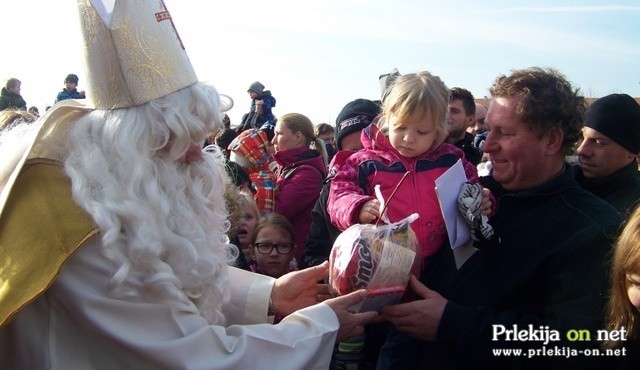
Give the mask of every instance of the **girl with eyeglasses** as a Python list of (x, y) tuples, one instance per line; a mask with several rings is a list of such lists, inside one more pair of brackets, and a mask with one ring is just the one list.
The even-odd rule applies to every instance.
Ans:
[(251, 265), (251, 271), (277, 278), (287, 273), (296, 269), (292, 263), (295, 248), (294, 241), (294, 229), (290, 222), (283, 216), (277, 213), (273, 212), (262, 217), (254, 230), (251, 240), (251, 257), (254, 261)]
[[(295, 248), (294, 241), (294, 229), (290, 222), (283, 216), (277, 213), (273, 212), (262, 216), (253, 232), (251, 239), (251, 257), (253, 262), (250, 266), (251, 271), (276, 278), (278, 278), (287, 273), (298, 269), (293, 261)], [(276, 324), (281, 321), (284, 317), (276, 314), (273, 322)]]

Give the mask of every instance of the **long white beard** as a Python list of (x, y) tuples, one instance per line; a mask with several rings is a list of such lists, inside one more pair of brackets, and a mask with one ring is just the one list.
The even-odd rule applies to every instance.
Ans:
[[(136, 112), (134, 107), (132, 112), (93, 112), (75, 123), (70, 132), (71, 151), (65, 163), (66, 170), (72, 180), (74, 200), (90, 214), (101, 229), (104, 256), (116, 264), (117, 270), (111, 280), (111, 293), (121, 299), (159, 301), (181, 309), (196, 310), (211, 323), (224, 324), (225, 320), (220, 308), (229, 300), (227, 263), (238, 253), (229, 243), (225, 234), (229, 226), (223, 196), (226, 181), (220, 153), (203, 153), (204, 159), (198, 163), (179, 164), (168, 154), (157, 150), (168, 141), (168, 136), (158, 140), (167, 129), (156, 132), (157, 123), (145, 118), (149, 112)], [(176, 135), (203, 136), (208, 127), (201, 127), (203, 123), (185, 122), (180, 128), (187, 131)], [(173, 135), (177, 128), (169, 128)]]

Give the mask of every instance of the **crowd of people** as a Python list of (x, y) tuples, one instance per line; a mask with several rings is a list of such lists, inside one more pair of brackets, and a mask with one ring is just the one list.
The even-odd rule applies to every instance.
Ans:
[[(199, 82), (172, 24), (158, 21), (156, 15), (168, 13), (162, 2), (135, 4), (119, 2), (113, 12), (145, 31), (132, 33), (143, 39), (133, 45), (113, 31), (103, 13), (88, 0), (79, 0), (87, 48), (87, 69), (91, 72), (87, 92), (78, 91), (78, 75), (68, 74), (52, 108), (42, 117), (28, 111), (17, 79), (9, 78), (0, 97), (0, 152), (4, 157), (0, 194), (0, 365), (6, 369), (223, 368), (345, 369), (511, 369), (638, 368), (640, 358), (640, 104), (627, 94), (610, 94), (589, 103), (559, 70), (530, 67), (498, 76), (491, 86), (488, 106), (476, 102), (470, 90), (450, 86), (430, 71), (381, 74), (379, 100), (357, 98), (346, 103), (333, 124), (314, 122), (300, 112), (275, 115), (276, 96), (259, 81), (248, 84), (249, 112), (235, 125), (224, 112), (231, 108), (213, 86)], [(339, 297), (327, 283), (330, 253), (338, 236), (353, 225), (402, 220), (413, 213), (419, 216), (410, 226), (417, 239), (419, 266), (411, 275), (402, 301), (370, 313), (352, 309), (368, 297), (363, 289)], [(471, 206), (458, 197), (459, 212), (472, 233), (464, 247), (452, 246), (435, 181), (459, 162), (467, 179), (464, 189), (477, 189)], [(137, 65), (161, 65), (170, 59), (179, 78)], [(111, 58), (121, 42), (140, 58)]]

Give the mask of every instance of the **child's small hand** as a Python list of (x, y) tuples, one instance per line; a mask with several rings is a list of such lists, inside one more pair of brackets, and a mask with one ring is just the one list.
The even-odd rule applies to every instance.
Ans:
[(492, 204), (490, 194), (490, 190), (486, 188), (482, 188), (481, 197), (482, 195), (481, 213), (482, 215), (489, 216), (491, 212), (492, 206)]
[(367, 224), (372, 223), (379, 218), (380, 214), (380, 204), (377, 199), (373, 199), (364, 203), (360, 210), (358, 220), (362, 224)]

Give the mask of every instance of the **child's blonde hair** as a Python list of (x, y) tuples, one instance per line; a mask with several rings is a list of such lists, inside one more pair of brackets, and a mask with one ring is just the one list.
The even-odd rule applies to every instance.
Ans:
[(449, 98), (449, 90), (442, 80), (437, 76), (432, 75), (430, 72), (422, 71), (422, 72), (406, 74), (398, 77), (383, 104), (383, 120), (381, 128), (384, 132), (388, 131), (388, 120), (391, 115), (397, 116), (397, 122), (405, 122), (418, 113), (429, 114), (435, 122), (437, 131), (443, 136), (446, 130), (445, 121), (448, 108)]
[[(241, 206), (248, 206), (254, 214), (254, 215), (258, 220), (260, 218), (261, 214), (259, 209), (255, 201), (254, 195), (248, 190), (241, 190), (239, 191), (240, 195), (240, 202)], [(244, 213), (244, 210), (241, 211)]]
[[(640, 314), (636, 308), (630, 302), (627, 291), (627, 274), (640, 274), (640, 207), (637, 207), (630, 216), (616, 244), (611, 271), (611, 281), (612, 285), (607, 310), (607, 329), (612, 330), (619, 330), (624, 326), (628, 333), (627, 340), (636, 340), (640, 339)], [(603, 343), (605, 348), (620, 348), (624, 343), (620, 341), (606, 341)]]

